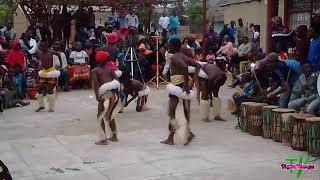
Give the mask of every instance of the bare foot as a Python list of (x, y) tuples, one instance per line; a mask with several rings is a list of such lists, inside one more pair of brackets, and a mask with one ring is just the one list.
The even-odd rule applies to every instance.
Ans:
[(112, 137), (107, 140), (114, 142), (118, 142), (118, 139), (116, 135), (113, 135)]
[(40, 107), (35, 111), (38, 112), (43, 111), (45, 108), (44, 107)]
[(54, 112), (54, 110), (53, 109), (49, 109), (48, 112)]
[(119, 111), (118, 113), (123, 113), (123, 111)]
[(173, 140), (172, 140), (168, 138), (168, 139), (160, 142), (160, 143), (170, 145), (174, 145), (174, 144)]
[(207, 119), (201, 119), (205, 122), (212, 122), (210, 119), (206, 118)]
[(214, 120), (219, 121), (226, 121), (226, 120), (219, 116), (216, 116), (214, 119)]
[(95, 145), (108, 145), (107, 140), (101, 140), (103, 141), (95, 142)]
[(187, 145), (192, 141), (195, 136), (191, 131), (190, 134), (188, 138), (188, 140), (184, 145), (186, 146)]

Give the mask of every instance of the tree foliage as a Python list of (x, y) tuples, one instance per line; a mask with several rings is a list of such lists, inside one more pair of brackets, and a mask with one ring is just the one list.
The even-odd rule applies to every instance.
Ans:
[(14, 0), (0, 0), (0, 25), (3, 25), (8, 21), (13, 19), (13, 16), (17, 6), (16, 5), (13, 1)]
[(202, 1), (195, 0), (191, 0), (188, 4), (186, 8), (186, 14), (188, 15), (189, 21), (190, 26), (192, 30), (198, 31), (200, 32), (202, 28), (203, 18), (203, 8)]

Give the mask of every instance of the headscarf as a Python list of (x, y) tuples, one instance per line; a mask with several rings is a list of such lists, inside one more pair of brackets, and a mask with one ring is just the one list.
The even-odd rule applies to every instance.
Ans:
[(107, 59), (110, 55), (108, 52), (102, 51), (98, 51), (96, 54), (96, 59), (95, 57), (96, 63), (100, 63), (106, 61)]

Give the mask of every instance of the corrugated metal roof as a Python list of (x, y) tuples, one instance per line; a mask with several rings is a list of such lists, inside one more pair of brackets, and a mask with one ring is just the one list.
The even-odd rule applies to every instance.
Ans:
[(254, 1), (256, 0), (223, 0), (220, 4), (221, 8), (222, 7), (229, 5), (235, 4), (249, 2)]

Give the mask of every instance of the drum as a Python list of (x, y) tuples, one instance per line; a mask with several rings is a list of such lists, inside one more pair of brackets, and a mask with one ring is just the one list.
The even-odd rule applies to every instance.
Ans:
[(278, 108), (278, 106), (275, 106), (272, 105), (268, 106), (263, 106), (262, 108), (263, 124), (263, 138), (268, 139), (272, 139), (272, 115), (271, 117), (272, 113), (272, 110)]
[(255, 103), (253, 104), (249, 104), (248, 107), (248, 133), (249, 131), (250, 135), (257, 136), (261, 136), (262, 134), (263, 119), (262, 116), (262, 107), (268, 104), (259, 103)]
[(294, 111), (293, 109), (277, 108), (272, 110), (272, 137), (275, 142), (282, 142), (281, 128), (282, 122), (281, 115), (284, 113), (294, 113)]
[(307, 150), (310, 155), (314, 157), (316, 157), (320, 156), (320, 117), (316, 117), (312, 118), (305, 119), (309, 124), (307, 128)]
[(287, 146), (291, 147), (292, 135), (292, 116), (296, 114), (297, 113), (283, 113), (281, 119), (282, 123), (281, 128), (282, 141), (285, 146)]
[(306, 138), (308, 123), (310, 123), (305, 120), (312, 117), (314, 117), (314, 115), (306, 114), (297, 114), (292, 116), (292, 125), (293, 129), (292, 134), (292, 141), (291, 145), (292, 149), (302, 151), (306, 151), (307, 149), (307, 138)]
[(240, 109), (241, 107), (240, 118), (240, 129), (244, 132), (248, 132), (248, 105), (253, 104), (255, 103), (253, 102), (243, 102), (242, 104), (241, 102), (241, 106)]

